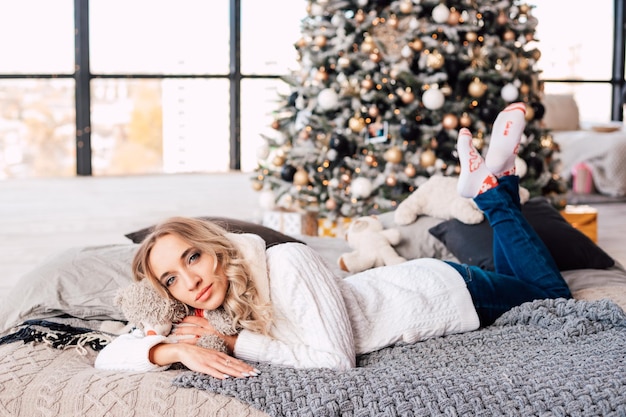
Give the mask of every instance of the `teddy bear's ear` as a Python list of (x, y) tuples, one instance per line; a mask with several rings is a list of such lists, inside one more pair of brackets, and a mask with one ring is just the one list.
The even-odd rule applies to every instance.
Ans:
[(367, 229), (368, 227), (368, 222), (363, 219), (357, 219), (350, 225), (350, 229), (355, 232), (360, 232)]

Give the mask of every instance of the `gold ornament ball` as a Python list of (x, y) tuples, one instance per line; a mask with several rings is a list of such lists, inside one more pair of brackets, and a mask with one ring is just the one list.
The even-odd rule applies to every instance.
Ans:
[(260, 191), (263, 187), (263, 183), (259, 181), (254, 181), (253, 183), (252, 181), (252, 186), (253, 190), (258, 191)]
[(520, 87), (519, 92), (524, 95), (527, 95), (530, 91), (530, 86), (527, 84), (522, 84)]
[(453, 26), (457, 25), (460, 21), (461, 17), (461, 14), (456, 10), (451, 10), (448, 17), (447, 21), (448, 25)]
[(326, 209), (330, 211), (334, 211), (337, 207), (337, 201), (331, 198), (326, 201), (325, 204)]
[(422, 50), (424, 46), (424, 45), (423, 41), (420, 39), (415, 39), (415, 40), (409, 43), (409, 45), (414, 51), (418, 52)]
[(371, 90), (374, 86), (374, 82), (371, 78), (367, 78), (361, 81), (361, 87), (367, 90)]
[(365, 161), (368, 166), (373, 166), (375, 163), (376, 165), (376, 158), (374, 155), (370, 154), (369, 154), (365, 156)]
[(420, 156), (420, 164), (424, 167), (429, 167), (434, 165), (436, 161), (436, 156), (435, 154), (432, 150), (428, 149), (422, 152)]
[(377, 63), (381, 61), (382, 59), (382, 54), (377, 51), (370, 53), (369, 57), (372, 62)]
[(272, 123), (271, 127), (276, 130), (278, 130), (280, 127), (280, 122), (278, 120), (274, 120)]
[(365, 14), (363, 10), (362, 9), (358, 10), (354, 18), (356, 22), (360, 24), (361, 22), (362, 24), (365, 19)]
[(365, 127), (365, 122), (363, 118), (361, 117), (356, 117), (356, 116), (349, 119), (349, 128), (355, 133), (361, 132)]
[(273, 160), (273, 164), (276, 166), (282, 166), (285, 162), (285, 157), (283, 156), (276, 156)]
[(438, 51), (435, 50), (427, 56), (427, 65), (431, 68), (435, 69), (439, 69), (443, 67), (445, 61), (445, 57)]
[(467, 32), (465, 37), (468, 42), (476, 42), (476, 41), (478, 38), (478, 36), (476, 32)]
[(411, 0), (402, 0), (399, 7), (400, 11), (405, 14), (409, 14), (412, 12), (413, 8), (413, 4)]
[(390, 25), (388, 26), (395, 29), (398, 27), (399, 23), (399, 21), (398, 19), (394, 14), (387, 19), (387, 25)]
[(326, 36), (322, 35), (319, 35), (314, 38), (314, 44), (319, 47), (323, 47), (327, 44), (327, 40)]
[(376, 46), (374, 40), (370, 37), (366, 37), (361, 45), (361, 51), (365, 53), (370, 53), (374, 50)]
[(535, 112), (533, 108), (533, 107), (528, 104), (526, 104), (526, 108), (525, 119), (527, 121), (531, 121), (533, 120), (535, 116)]
[(504, 41), (511, 41), (515, 40), (515, 33), (511, 30), (507, 30), (503, 33), (503, 37)]
[(470, 84), (468, 87), (468, 92), (471, 96), (475, 98), (479, 98), (483, 96), (486, 91), (487, 86), (478, 79), (474, 79)]
[(456, 129), (458, 127), (459, 119), (457, 116), (451, 113), (450, 113), (443, 115), (442, 124), (443, 128), (448, 130), (452, 129)]
[(409, 164), (405, 167), (404, 172), (408, 177), (413, 177), (416, 175), (417, 171), (414, 165), (410, 164)]
[(403, 154), (401, 150), (401, 149), (396, 146), (393, 146), (386, 151), (385, 150), (384, 157), (385, 161), (389, 162), (390, 163), (396, 163), (396, 164), (402, 161), (403, 159)]
[(529, 68), (529, 62), (527, 58), (523, 57), (524, 58), (520, 58), (518, 62), (518, 69), (523, 71)]
[(519, 6), (519, 10), (521, 14), (528, 14), (528, 13), (530, 10), (530, 6), (527, 4), (522, 4)]
[(415, 96), (413, 92), (409, 91), (405, 91), (401, 96), (401, 99), (404, 104), (409, 104), (413, 102), (415, 98)]
[(538, 49), (536, 49), (532, 51), (532, 58), (536, 61), (538, 61), (541, 57), (541, 51)]
[(308, 184), (309, 182), (309, 177), (307, 172), (303, 169), (298, 169), (294, 175), (293, 180), (293, 184), (299, 186), (304, 186)]
[(498, 24), (502, 26), (506, 24), (508, 22), (508, 18), (505, 12), (501, 10), (497, 18), (497, 24)]
[(368, 115), (373, 118), (375, 118), (379, 116), (380, 112), (379, 108), (375, 105), (371, 105), (368, 110)]
[(461, 126), (469, 128), (472, 124), (472, 120), (469, 114), (467, 113), (463, 113), (459, 120)]
[(395, 186), (397, 184), (397, 180), (396, 176), (392, 174), (386, 178), (386, 184), (391, 187)]

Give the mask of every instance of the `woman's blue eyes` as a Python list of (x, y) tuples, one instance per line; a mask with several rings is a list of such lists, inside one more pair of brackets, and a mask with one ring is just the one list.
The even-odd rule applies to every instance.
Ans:
[[(187, 263), (190, 264), (194, 262), (199, 259), (201, 253), (197, 252), (192, 254), (188, 257)], [(173, 285), (176, 279), (176, 276), (171, 276), (166, 279), (164, 283), (166, 287)]]

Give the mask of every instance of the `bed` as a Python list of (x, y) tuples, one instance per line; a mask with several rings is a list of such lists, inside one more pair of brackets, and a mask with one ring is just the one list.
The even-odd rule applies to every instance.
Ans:
[[(130, 283), (130, 261), (137, 242), (148, 229), (129, 232), (129, 244), (78, 247), (55, 254), (24, 275), (0, 308), (0, 415), (17, 416), (349, 416), (561, 415), (584, 416), (626, 416), (626, 271), (588, 238), (569, 226), (546, 201), (534, 199), (525, 204), (524, 214), (548, 245), (576, 299), (538, 300), (520, 306), (503, 315), (494, 325), (473, 332), (389, 347), (358, 358), (358, 368), (341, 372), (320, 369), (300, 370), (259, 363), (260, 377), (220, 381), (179, 367), (163, 372), (141, 374), (97, 371), (92, 367), (98, 350), (116, 335), (130, 329), (112, 300), (117, 289)], [(489, 268), (489, 227), (484, 224), (471, 225), (421, 215), (413, 224), (399, 227), (403, 240), (395, 249), (407, 259), (424, 256), (469, 261)], [(340, 277), (344, 274), (335, 266), (338, 255), (350, 250), (344, 239), (284, 235), (255, 224), (221, 218), (225, 227), (234, 232), (258, 233), (271, 245), (297, 239), (317, 250)], [(381, 216), (388, 227), (394, 227), (391, 216)]]

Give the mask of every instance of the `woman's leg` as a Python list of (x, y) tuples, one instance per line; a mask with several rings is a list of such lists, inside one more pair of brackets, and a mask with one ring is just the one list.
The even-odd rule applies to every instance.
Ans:
[(504, 312), (521, 303), (541, 298), (571, 297), (570, 292), (547, 248), (523, 217), (520, 210), (518, 177), (509, 175), (514, 170), (514, 155), (507, 154), (506, 149), (512, 154), (516, 152), (521, 133), (512, 136), (514, 141), (495, 147), (496, 153), (491, 158), (491, 166), (498, 166), (504, 176), (499, 181), (486, 166), (481, 156), (473, 147), (471, 141), (471, 133), (466, 129), (462, 129), (457, 144), (461, 166), (461, 174), (459, 180), (459, 193), (466, 197), (473, 197), (479, 208), (484, 212), (494, 231), (494, 256), (498, 266), (497, 272), (484, 271), (479, 268), (465, 265), (453, 265), (465, 279), (483, 325), (488, 324)]

